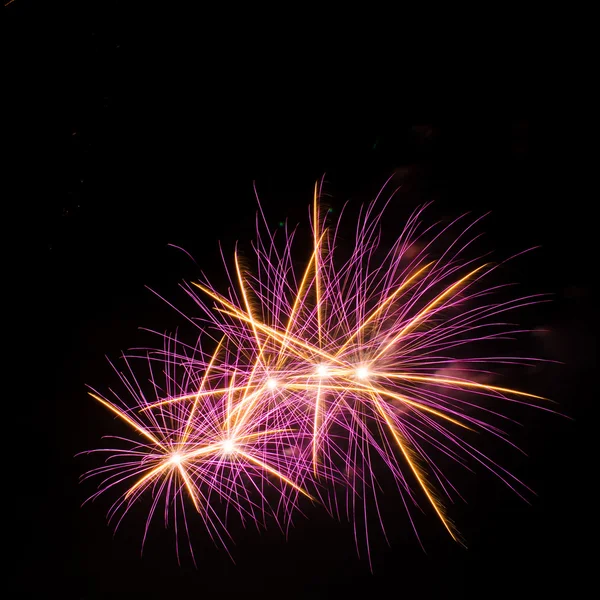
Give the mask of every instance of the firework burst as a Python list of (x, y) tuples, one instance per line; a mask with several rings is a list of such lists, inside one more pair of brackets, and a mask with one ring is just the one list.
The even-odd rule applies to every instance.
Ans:
[[(144, 532), (144, 541), (150, 524), (162, 502), (165, 522), (171, 521), (185, 533), (185, 538), (191, 542), (186, 506), (194, 506), (214, 540), (226, 548), (229, 542), (228, 523), (234, 513), (242, 523), (265, 527), (271, 516), (280, 526), (289, 523), (299, 496), (314, 498), (303, 486), (306, 459), (294, 451), (301, 433), (292, 428), (284, 406), (269, 401), (268, 396), (250, 383), (247, 364), (229, 352), (221, 340), (211, 357), (206, 356), (199, 345), (191, 348), (172, 337), (165, 336), (165, 350), (146, 353), (144, 360), (151, 392), (145, 393), (142, 381), (130, 365), (137, 355), (123, 357), (128, 373), (118, 372), (127, 393), (128, 403), (115, 394), (109, 399), (92, 390), (90, 395), (131, 428), (138, 439), (115, 438), (121, 448), (106, 448), (94, 451), (109, 454), (105, 464), (87, 473), (85, 478), (104, 476), (97, 492), (91, 499), (117, 487), (122, 493), (109, 512), (109, 520), (116, 520), (117, 528), (132, 505), (146, 494), (152, 498)], [(243, 394), (257, 399), (243, 417), (235, 417), (235, 409)]]
[[(352, 248), (340, 240), (340, 218), (334, 225), (321, 206), (321, 185), (316, 183), (310, 212), (313, 247), (303, 269), (298, 270), (293, 249), (296, 232), (285, 229), (282, 235), (269, 231), (263, 212), (259, 212), (253, 264), (241, 261), (236, 250), (227, 273), (231, 285), (225, 294), (205, 280), (183, 286), (202, 311), (199, 327), (220, 339), (210, 357), (199, 346), (188, 348), (167, 336), (165, 350), (146, 357), (151, 373), (153, 361), (165, 366), (166, 387), (159, 389), (152, 375), (153, 399), (146, 399), (135, 379), (122, 378), (134, 403), (111, 402), (94, 391), (92, 395), (135, 430), (142, 443), (132, 441), (128, 451), (110, 451), (110, 463), (92, 473), (107, 476), (101, 492), (128, 481), (128, 487), (111, 512), (126, 509), (140, 496), (150, 491), (154, 500), (148, 523), (160, 496), (183, 511), (186, 497), (218, 539), (224, 543), (228, 524), (214, 509), (214, 496), (244, 519), (264, 523), (267, 513), (287, 527), (302, 497), (317, 501), (337, 517), (344, 510), (349, 518), (362, 523), (368, 548), (367, 513), (370, 498), (379, 514), (376, 464), (383, 463), (395, 481), (408, 515), (421, 497), (455, 541), (461, 539), (444, 506), (459, 494), (435, 459), (442, 455), (465, 467), (478, 462), (522, 496), (528, 488), (476, 448), (472, 432), (486, 432), (510, 443), (499, 423), (502, 403), (517, 402), (542, 407), (543, 397), (493, 384), (489, 374), (493, 365), (534, 360), (472, 355), (479, 342), (502, 339), (519, 332), (502, 319), (506, 312), (544, 300), (538, 296), (493, 301), (503, 286), (485, 284), (497, 266), (482, 257), (468, 258), (474, 241), (473, 224), (462, 217), (449, 224), (423, 227), (424, 207), (411, 215), (395, 242), (386, 248), (382, 241), (381, 227), (387, 202), (378, 197), (361, 211)], [(436, 245), (453, 232), (453, 241), (436, 254)], [(267, 486), (278, 492), (268, 500)]]

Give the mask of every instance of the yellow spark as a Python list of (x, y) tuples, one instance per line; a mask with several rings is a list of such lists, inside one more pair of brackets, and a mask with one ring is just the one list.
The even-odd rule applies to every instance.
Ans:
[(133, 485), (128, 491), (125, 495), (125, 498), (128, 498), (138, 489), (146, 482), (169, 467), (174, 466), (170, 459), (165, 461), (150, 471)]
[(370, 322), (380, 315), (382, 311), (424, 271), (434, 263), (430, 262), (417, 271), (401, 285), (384, 301), (380, 304), (378, 306), (371, 314), (354, 332), (342, 345), (336, 353), (336, 357), (341, 355), (350, 343), (354, 339), (368, 326)]
[[(210, 371), (217, 357), (220, 350), (222, 344), (225, 339), (225, 335), (219, 342), (213, 354), (202, 379), (199, 388), (199, 393), (201, 393), (207, 379)], [(187, 420), (184, 432), (181, 441), (181, 445), (185, 444), (188, 436), (193, 416), (199, 401), (200, 397), (197, 395)]]
[(181, 463), (182, 463), (190, 459), (220, 451), (222, 446), (222, 442), (217, 442), (219, 443), (214, 443), (189, 452), (182, 455)]
[(425, 376), (397, 373), (377, 373), (377, 375), (388, 378), (403, 379), (401, 380), (428, 382), (437, 385), (454, 385), (458, 387), (462, 387), (486, 390), (517, 395), (542, 400), (547, 400), (547, 398), (521, 391), (492, 385), (482, 384), (476, 382), (433, 376)]
[(268, 472), (274, 475), (313, 501), (315, 501), (315, 498), (302, 488), (286, 477), (281, 473), (272, 467), (258, 459), (247, 453), (238, 449), (237, 453), (245, 458), (249, 461), (259, 466)]
[[(264, 431), (245, 435), (216, 442), (187, 453), (176, 452), (165, 455), (164, 459), (160, 464), (153, 468), (138, 480), (125, 494), (126, 499), (130, 498), (134, 493), (158, 475), (169, 468), (177, 469), (181, 476), (197, 511), (200, 512), (200, 507), (193, 483), (184, 469), (184, 464), (194, 458), (219, 452), (240, 454), (252, 462), (260, 466), (312, 499), (312, 496), (276, 470), (245, 452), (241, 451), (238, 447), (238, 443), (250, 441), (254, 438), (281, 433), (292, 432), (293, 430), (285, 428)], [(153, 435), (138, 425), (124, 413), (95, 394), (89, 393), (92, 397), (111, 410), (140, 433), (164, 450), (166, 449)]]
[(251, 318), (251, 324), (257, 344), (259, 351), (257, 359), (257, 362), (260, 362), (263, 352), (263, 346), (259, 337), (255, 326), (254, 325), (255, 319), (254, 319), (251, 307), (250, 302), (247, 295), (242, 274), (240, 268), (237, 254), (237, 250), (234, 254), (235, 265), (239, 283), (242, 295), (246, 309), (247, 313)]
[[(253, 393), (248, 395), (244, 395), (237, 405), (233, 408), (229, 408), (225, 423), (228, 429), (232, 419), (235, 415), (235, 422), (234, 427), (238, 428), (242, 426), (246, 417), (250, 412), (253, 405), (252, 400), (260, 398), (260, 396), (264, 388), (260, 387)], [(236, 416), (243, 408), (245, 409), (241, 418)], [(245, 406), (249, 403), (249, 406)]]
[(88, 392), (90, 396), (102, 404), (131, 426), (142, 435), (161, 448), (161, 449), (166, 450), (166, 448), (159, 442), (157, 438), (148, 431), (133, 420), (122, 411), (110, 403), (106, 401), (92, 392)]
[(185, 471), (185, 470), (181, 464), (179, 464), (178, 467), (181, 475), (184, 481), (186, 487), (194, 505), (197, 511), (200, 512), (200, 506), (199, 506), (195, 488), (189, 477)]
[[(322, 326), (321, 303), (320, 276), (319, 260), (320, 256), (320, 252), (315, 253), (315, 279), (316, 301), (318, 332), (319, 348), (322, 348)], [(319, 247), (319, 237), (318, 233), (319, 227), (318, 200), (317, 183), (315, 181), (313, 209), (313, 220), (314, 240), (315, 252)]]
[[(373, 393), (386, 396), (419, 410), (433, 414), (443, 419), (470, 431), (475, 431), (463, 423), (449, 416), (444, 413), (415, 401), (409, 399), (405, 397), (382, 388), (371, 385), (365, 385), (360, 387), (356, 387), (345, 385), (324, 385), (323, 387), (328, 391), (362, 392)], [(309, 390), (317, 390), (321, 386), (313, 384), (290, 384), (285, 387), (290, 389)]]
[(451, 536), (455, 541), (459, 541), (455, 526), (444, 516), (444, 508), (440, 501), (436, 498), (432, 490), (430, 490), (425, 474), (415, 461), (411, 454), (413, 453), (403, 439), (401, 434), (396, 428), (378, 399), (376, 394), (372, 394), (372, 398), (380, 413), (386, 422), (400, 450), (436, 513)]
[(293, 429), (277, 429), (273, 430), (268, 430), (246, 435), (229, 437), (225, 439), (186, 453), (180, 453), (180, 459), (179, 464), (183, 464), (191, 459), (210, 454), (222, 451), (224, 446), (227, 442), (232, 443), (237, 447), (238, 445), (259, 437), (280, 433), (293, 432)]
[(140, 409), (140, 412), (142, 412), (162, 406), (193, 399), (216, 396), (222, 394), (244, 390), (248, 387), (246, 386), (240, 386), (238, 387), (234, 387), (218, 388), (202, 392), (198, 392), (175, 397), (157, 402)]
[(297, 292), (284, 335), (284, 339), (282, 343), (276, 368), (280, 368), (281, 364), (281, 360), (284, 355), (284, 351), (287, 346), (287, 338), (295, 322), (296, 312), (298, 310), (304, 289), (313, 264), (316, 260), (317, 255), (320, 249), (321, 242), (327, 231), (325, 228), (318, 242), (315, 246), (303, 275), (300, 285)]
[[(297, 346), (309, 351), (311, 354), (315, 354), (341, 365), (346, 366), (344, 362), (332, 355), (293, 336), (288, 336), (287, 341), (292, 343), (293, 346)], [(231, 311), (221, 309), (217, 309), (221, 313), (236, 317), (240, 320), (248, 322), (252, 322), (252, 318), (247, 315), (232, 305), (231, 305), (217, 295), (212, 296), (223, 304), (228, 304)], [(255, 320), (254, 322), (256, 327), (281, 342), (285, 336), (275, 329)], [(296, 349), (289, 347), (290, 351), (308, 361), (311, 357), (301, 353)]]
[(197, 499), (193, 484), (185, 472), (183, 465), (184, 460), (190, 456), (177, 453), (171, 455), (161, 464), (150, 471), (134, 484), (125, 495), (125, 498), (129, 498), (133, 493), (147, 482), (165, 470), (170, 467), (177, 468), (181, 475), (187, 488), (193, 503), (197, 511), (200, 512), (200, 508)]
[(393, 337), (391, 341), (386, 344), (383, 349), (378, 352), (374, 358), (375, 361), (382, 356), (386, 351), (412, 329), (414, 329), (428, 314), (457, 288), (479, 271), (487, 266), (487, 264), (485, 264), (475, 269), (453, 284), (440, 294), (433, 300), (421, 311), (398, 333)]

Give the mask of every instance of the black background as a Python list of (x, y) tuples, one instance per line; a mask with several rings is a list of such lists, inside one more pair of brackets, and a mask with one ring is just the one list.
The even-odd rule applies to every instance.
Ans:
[[(188, 7), (163, 4), (142, 11), (114, 2), (35, 3), (17, 0), (5, 8), (9, 31), (6, 123), (10, 131), (7, 189), (23, 229), (18, 244), (29, 286), (17, 289), (34, 331), (22, 336), (31, 350), (22, 353), (28, 368), (12, 419), (17, 420), (19, 442), (31, 452), (17, 496), (18, 591), (26, 597), (36, 589), (64, 598), (162, 597), (189, 596), (325, 598), (413, 594), (454, 597), (509, 593), (515, 597), (563, 592), (578, 598), (589, 574), (594, 503), (587, 462), (595, 344), (591, 331), (591, 247), (594, 233), (588, 198), (578, 185), (583, 163), (580, 124), (536, 92), (535, 73), (506, 69), (485, 68), (493, 83), (483, 83), (480, 70), (460, 81), (450, 63), (421, 73), (431, 86), (407, 76), (404, 66), (415, 60), (373, 27), (339, 28), (335, 39), (324, 25), (268, 13), (249, 24), (241, 13), (216, 17)], [(315, 509), (298, 520), (286, 543), (277, 531), (236, 533), (235, 565), (200, 533), (197, 543), (198, 568), (177, 565), (172, 537), (158, 528), (141, 559), (142, 514), (132, 514), (115, 539), (104, 518), (107, 502), (79, 507), (93, 488), (78, 483), (79, 475), (96, 464), (74, 454), (98, 446), (102, 435), (113, 432), (115, 421), (86, 395), (86, 383), (101, 389), (115, 381), (104, 356), (116, 358), (122, 349), (152, 343), (138, 327), (171, 331), (187, 323), (144, 287), (148, 285), (184, 309), (189, 308), (177, 284), (199, 277), (198, 266), (167, 244), (185, 247), (218, 286), (221, 269), (218, 242), (230, 255), (237, 240), (248, 248), (254, 232), (254, 181), (269, 222), (306, 222), (314, 181), (324, 174), (333, 209), (369, 200), (392, 172), (402, 186), (385, 223), (391, 228), (424, 201), (434, 200), (430, 218), (491, 212), (482, 225), (486, 246), (500, 258), (533, 246), (541, 246), (503, 272), (527, 291), (552, 293), (552, 303), (524, 311), (519, 320), (529, 327), (549, 330), (522, 342), (543, 357), (564, 362), (529, 373), (526, 383), (533, 391), (552, 397), (573, 420), (524, 411), (522, 432), (516, 438), (530, 456), (500, 456), (538, 493), (529, 507), (484, 474), (465, 481), (468, 505), (452, 508), (470, 549), (452, 544), (434, 518), (420, 522), (426, 553), (419, 546), (401, 512), (388, 505), (391, 548), (378, 539), (373, 552), (374, 575), (356, 553), (350, 526), (329, 521)]]

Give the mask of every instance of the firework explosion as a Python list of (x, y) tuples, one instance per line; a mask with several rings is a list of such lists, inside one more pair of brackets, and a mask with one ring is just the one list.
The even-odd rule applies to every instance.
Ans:
[[(321, 183), (316, 183), (311, 210), (312, 249), (302, 269), (298, 269), (293, 247), (295, 231), (270, 232), (263, 214), (259, 211), (253, 265), (241, 261), (236, 251), (226, 272), (231, 284), (225, 294), (205, 280), (183, 286), (203, 314), (192, 321), (202, 329), (196, 346), (190, 346), (171, 336), (164, 336), (164, 349), (125, 357), (127, 373), (119, 373), (128, 397), (108, 399), (95, 390), (89, 394), (131, 427), (133, 439), (117, 438), (120, 447), (95, 451), (108, 453), (108, 461), (85, 476), (105, 476), (96, 496), (112, 489), (121, 491), (108, 516), (119, 524), (131, 505), (144, 496), (151, 500), (143, 539), (159, 506), (164, 506), (164, 518), (189, 542), (192, 523), (185, 508), (197, 510), (214, 540), (228, 547), (228, 521), (235, 516), (260, 528), (273, 521), (285, 531), (304, 502), (318, 503), (335, 517), (345, 516), (361, 524), (368, 547), (367, 511), (379, 513), (377, 473), (382, 464), (393, 479), (409, 516), (416, 505), (425, 503), (455, 541), (461, 539), (444, 506), (459, 495), (438, 462), (440, 457), (466, 467), (476, 464), (485, 467), (521, 496), (528, 488), (475, 447), (473, 432), (484, 432), (510, 443), (497, 423), (502, 419), (501, 405), (510, 402), (538, 406), (544, 399), (532, 394), (490, 384), (490, 365), (522, 363), (524, 359), (466, 355), (481, 342), (506, 338), (517, 331), (501, 320), (505, 312), (541, 301), (539, 296), (490, 301), (504, 286), (484, 285), (496, 266), (479, 258), (466, 258), (475, 238), (462, 217), (444, 226), (422, 227), (423, 207), (408, 219), (399, 238), (385, 249), (380, 226), (388, 200), (381, 201), (382, 191), (360, 214), (351, 252), (347, 240), (339, 244), (341, 217), (332, 226), (330, 213), (321, 207)], [(144, 391), (139, 374), (131, 365), (134, 358), (143, 358), (150, 384)], [(460, 228), (441, 254), (434, 254), (435, 245)]]

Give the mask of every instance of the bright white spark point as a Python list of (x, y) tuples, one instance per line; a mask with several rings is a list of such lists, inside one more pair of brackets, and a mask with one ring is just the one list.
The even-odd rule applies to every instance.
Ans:
[(235, 445), (234, 441), (230, 440), (226, 440), (222, 442), (222, 449), (225, 454), (230, 454), (235, 451)]
[(319, 365), (316, 369), (317, 376), (318, 375), (322, 377), (327, 375), (328, 374), (328, 370), (327, 366), (323, 365)]
[(362, 379), (366, 379), (369, 375), (369, 370), (365, 367), (360, 367), (356, 370), (356, 374), (357, 378)]
[(179, 453), (175, 453), (171, 456), (170, 461), (171, 463), (176, 466), (181, 464), (182, 458), (180, 454)]
[(269, 379), (267, 382), (267, 386), (270, 390), (274, 390), (277, 386), (278, 385), (276, 380), (274, 379)]

